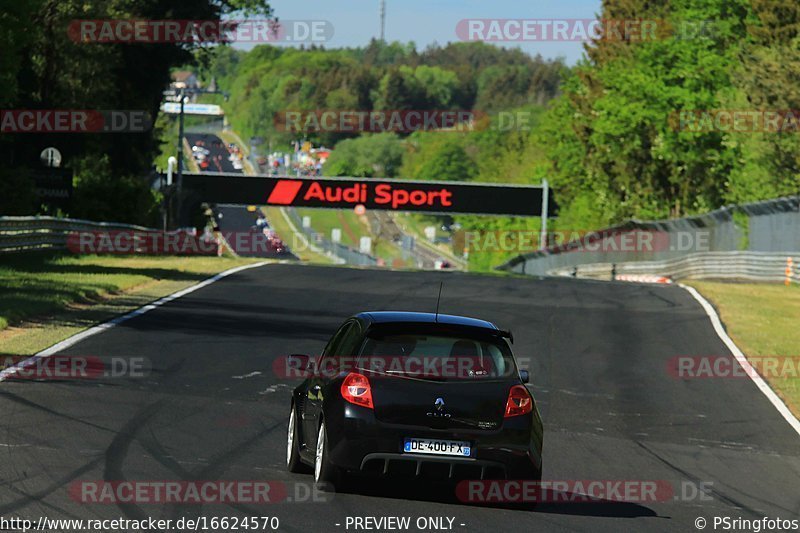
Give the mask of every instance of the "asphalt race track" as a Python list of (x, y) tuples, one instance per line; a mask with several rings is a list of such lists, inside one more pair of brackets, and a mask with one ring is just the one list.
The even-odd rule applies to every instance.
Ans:
[[(148, 377), (64, 382), (7, 381), (0, 384), (0, 515), (27, 518), (179, 518), (183, 516), (278, 516), (281, 531), (344, 531), (347, 517), (376, 516), (452, 517), (455, 531), (695, 531), (695, 519), (719, 516), (751, 518), (798, 518), (800, 508), (800, 438), (749, 379), (676, 379), (667, 370), (667, 361), (677, 355), (717, 355), (728, 354), (699, 305), (682, 288), (571, 280), (542, 280), (450, 273), (382, 271), (280, 264), (242, 271), (68, 348), (65, 354), (148, 358), (154, 368)], [(265, 504), (79, 504), (67, 489), (78, 480), (272, 480), (310, 484), (310, 476), (288, 474), (284, 467), (288, 401), (293, 383), (273, 374), (273, 360), (290, 352), (317, 354), (344, 317), (362, 310), (433, 310), (440, 280), (445, 282), (441, 312), (483, 317), (515, 331), (517, 357), (531, 357), (532, 388), (545, 422), (544, 480), (666, 480), (676, 487), (675, 499), (656, 502), (542, 503), (536, 509), (474, 506), (459, 503), (448, 492), (425, 485), (362, 483), (326, 502)], [(679, 492), (702, 482), (711, 489), (705, 498)]]
[(185, 137), (190, 146), (198, 144), (198, 142), (202, 142), (202, 146), (210, 151), (208, 158), (209, 166), (205, 171), (212, 172), (242, 173), (242, 170), (238, 170), (233, 167), (233, 163), (228, 159), (230, 155), (224, 143), (217, 135), (206, 133), (185, 133)]
[[(220, 205), (215, 210), (218, 224), (222, 232), (230, 237), (227, 242), (240, 257), (259, 257), (297, 260), (297, 258), (289, 249), (277, 253), (273, 248), (265, 249), (266, 241), (260, 238), (261, 230), (257, 228), (256, 223), (258, 216), (255, 212), (249, 212), (245, 206), (233, 205)], [(246, 238), (237, 241), (237, 234), (246, 234)]]

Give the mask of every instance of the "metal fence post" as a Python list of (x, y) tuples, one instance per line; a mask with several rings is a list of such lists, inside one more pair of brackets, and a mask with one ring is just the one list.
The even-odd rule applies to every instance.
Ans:
[(545, 249), (547, 246), (547, 229), (549, 193), (549, 187), (547, 179), (542, 179), (542, 204), (541, 208), (542, 212), (541, 219), (540, 245), (540, 249)]

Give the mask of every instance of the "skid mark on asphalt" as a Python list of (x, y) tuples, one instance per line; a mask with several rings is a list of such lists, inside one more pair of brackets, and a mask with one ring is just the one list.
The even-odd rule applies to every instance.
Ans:
[(98, 466), (102, 460), (101, 456), (74, 470), (43, 489), (34, 493), (27, 494), (9, 485), (9, 488), (19, 494), (23, 494), (23, 497), (6, 504), (0, 504), (0, 515), (6, 515), (16, 512), (32, 503), (37, 502), (51, 509), (62, 512), (70, 516), (75, 516), (66, 511), (44, 501), (45, 498), (57, 490), (66, 486), (66, 485), (85, 473), (90, 471)]
[[(193, 472), (188, 471), (179, 464), (173, 461), (170, 463), (177, 469), (171, 470), (184, 480), (194, 480), (213, 481), (218, 479), (231, 465), (234, 459), (240, 456), (258, 442), (266, 437), (273, 431), (284, 426), (283, 421), (279, 421), (269, 426), (265, 427), (259, 432), (229, 448), (209, 458), (209, 464), (200, 470)], [(199, 517), (203, 504), (175, 505), (171, 508), (172, 518), (176, 520), (182, 517)], [(245, 505), (227, 503), (228, 506), (252, 516), (258, 516), (263, 513), (250, 509)]]
[[(153, 417), (164, 404), (164, 399), (146, 406), (141, 410), (123, 426), (114, 438), (105, 453), (105, 467), (103, 479), (107, 481), (125, 481), (122, 467), (130, 447), (135, 438), (137, 433), (149, 419)], [(116, 502), (117, 507), (129, 518), (140, 520), (146, 520), (149, 515), (133, 503)]]
[[(693, 481), (699, 485), (704, 481), (686, 470), (681, 468), (663, 456), (640, 441), (634, 440), (633, 442), (651, 456), (666, 466), (682, 475), (684, 479)], [(755, 516), (761, 516), (763, 513), (735, 499), (724, 494), (713, 488), (709, 489), (713, 495), (728, 504), (751, 513)], [(762, 502), (770, 505), (777, 506), (777, 502)], [(751, 495), (749, 495), (755, 499), (762, 501)]]
[(174, 363), (162, 369), (162, 368), (153, 367), (150, 372), (153, 374), (159, 374), (165, 377), (169, 377), (173, 375), (177, 375), (178, 373), (183, 367), (187, 361), (187, 358), (182, 358)]
[[(276, 429), (282, 428), (284, 424), (282, 420), (265, 427), (259, 432), (227, 449), (209, 458), (206, 466), (198, 470), (188, 470), (166, 451), (151, 428), (145, 433), (138, 433), (132, 436), (155, 461), (184, 481), (216, 481), (231, 465), (234, 459), (240, 456), (259, 441), (263, 439)], [(171, 505), (171, 514), (174, 519), (200, 516), (201, 504), (184, 505)], [(227, 503), (229, 507), (251, 516), (261, 516), (263, 512), (241, 504)]]
[(114, 429), (103, 426), (62, 413), (49, 408), (42, 405), (20, 397), (15, 394), (5, 391), (0, 391), (0, 396), (18, 404), (61, 418), (89, 426), (93, 428), (108, 432), (114, 432)]
[(662, 288), (655, 289), (651, 288), (647, 290), (647, 294), (652, 297), (660, 300), (666, 303), (668, 307), (678, 307), (680, 304), (672, 300), (670, 300), (663, 296)]

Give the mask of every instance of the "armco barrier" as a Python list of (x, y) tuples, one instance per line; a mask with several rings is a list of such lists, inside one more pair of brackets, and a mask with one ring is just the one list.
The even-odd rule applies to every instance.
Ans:
[[(716, 272), (725, 277), (740, 277), (744, 279), (766, 279), (760, 274), (773, 267), (764, 265), (759, 253), (771, 254), (785, 262), (787, 256), (796, 256), (800, 250), (800, 195), (758, 202), (729, 206), (704, 214), (677, 219), (656, 221), (643, 221), (633, 220), (602, 230), (576, 241), (515, 257), (496, 269), (531, 275), (550, 275), (554, 272), (589, 271), (606, 268), (598, 265), (616, 265), (620, 268), (643, 269), (640, 273), (661, 274), (664, 269), (679, 264), (681, 259), (686, 259), (684, 269), (675, 271), (674, 276), (707, 276), (713, 267), (708, 261), (722, 261)], [(655, 232), (661, 245), (655, 249), (618, 250), (603, 245), (630, 232)], [(730, 255), (712, 255), (718, 252), (730, 252)], [(764, 274), (773, 278), (779, 274)], [(641, 267), (632, 266), (642, 262)]]
[(646, 261), (615, 263), (603, 263), (585, 264), (568, 268), (553, 269), (548, 275), (611, 280), (629, 276), (641, 276), (645, 275), (666, 276), (674, 279), (693, 278), (722, 279), (735, 279), (781, 283), (791, 282), (800, 284), (800, 254), (791, 255), (765, 252), (701, 252), (689, 254), (684, 257), (662, 261)]
[(82, 231), (159, 231), (153, 229), (140, 226), (125, 224), (87, 221), (78, 219), (58, 218), (46, 216), (0, 216), (0, 253), (8, 253), (32, 250), (59, 250), (67, 248), (67, 241), (70, 233)]

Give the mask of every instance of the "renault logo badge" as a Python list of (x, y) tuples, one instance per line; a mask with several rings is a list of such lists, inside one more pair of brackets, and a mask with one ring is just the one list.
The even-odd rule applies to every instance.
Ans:
[(437, 411), (441, 412), (443, 411), (445, 407), (445, 403), (443, 399), (444, 398), (438, 397), (435, 401), (434, 405)]
[(427, 416), (437, 418), (451, 418), (451, 414), (444, 412), (445, 408), (445, 402), (443, 398), (437, 397), (434, 403), (434, 411), (426, 413)]

